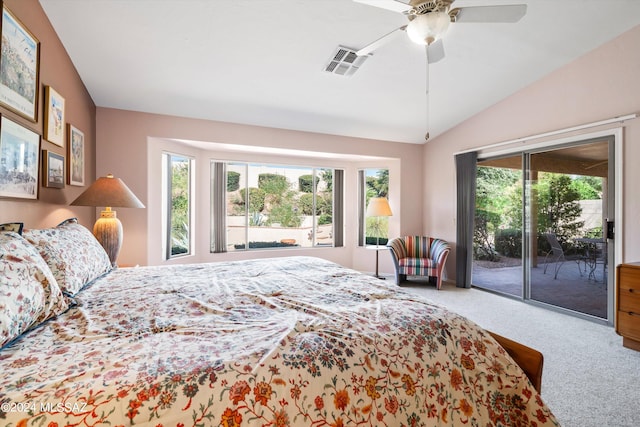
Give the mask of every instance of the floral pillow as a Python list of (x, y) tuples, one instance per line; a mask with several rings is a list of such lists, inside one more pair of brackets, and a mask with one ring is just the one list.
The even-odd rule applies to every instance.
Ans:
[(33, 229), (25, 230), (23, 236), (37, 248), (53, 273), (62, 291), (68, 295), (73, 296), (87, 284), (111, 270), (112, 266), (108, 256), (104, 249), (89, 230), (78, 223), (74, 218), (64, 222), (56, 227), (47, 229)]
[(48, 319), (67, 310), (68, 304), (59, 287), (51, 271), (36, 249), (28, 242), (18, 234), (14, 232), (0, 232), (0, 347), (4, 346), (27, 330), (31, 329)]

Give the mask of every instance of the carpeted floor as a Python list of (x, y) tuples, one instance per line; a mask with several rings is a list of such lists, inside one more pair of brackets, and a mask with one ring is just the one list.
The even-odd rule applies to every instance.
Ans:
[(611, 327), (552, 311), (476, 289), (461, 289), (450, 283), (445, 283), (439, 292), (433, 285), (417, 282), (417, 284), (402, 284), (403, 288), (427, 298), (469, 318), (485, 328), (534, 348), (542, 352), (545, 358), (543, 376), (542, 397), (554, 413), (563, 427), (634, 427), (640, 425), (640, 409), (637, 404), (640, 393), (640, 353), (623, 347), (622, 340)]

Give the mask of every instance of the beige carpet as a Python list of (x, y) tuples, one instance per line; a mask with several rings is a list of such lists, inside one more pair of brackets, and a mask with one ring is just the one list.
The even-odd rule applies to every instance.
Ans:
[(434, 286), (422, 283), (414, 285), (406, 284), (401, 287), (468, 317), (483, 327), (537, 349), (543, 353), (545, 358), (543, 376), (542, 397), (564, 427), (630, 427), (640, 426), (640, 353), (622, 347), (622, 339), (611, 327), (566, 315), (476, 289), (461, 289), (450, 283), (445, 283), (439, 292)]

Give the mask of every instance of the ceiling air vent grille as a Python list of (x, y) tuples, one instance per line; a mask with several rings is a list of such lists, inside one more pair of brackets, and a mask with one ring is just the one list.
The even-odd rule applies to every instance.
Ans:
[(368, 57), (370, 55), (362, 56), (358, 56), (355, 50), (341, 46), (340, 45), (325, 68), (325, 71), (334, 74), (345, 76), (350, 76), (354, 74)]

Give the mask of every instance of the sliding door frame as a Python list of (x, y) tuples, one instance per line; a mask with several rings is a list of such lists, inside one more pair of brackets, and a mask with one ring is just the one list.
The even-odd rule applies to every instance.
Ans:
[[(608, 275), (607, 308), (607, 319), (602, 319), (606, 324), (613, 325), (614, 315), (616, 272), (615, 266), (623, 260), (623, 245), (624, 229), (622, 196), (623, 182), (623, 127), (617, 127), (599, 131), (584, 133), (533, 143), (515, 143), (499, 150), (495, 150), (490, 147), (485, 149), (481, 148), (477, 150), (477, 161), (511, 155), (523, 154), (524, 167), (523, 172), (523, 198), (530, 178), (527, 174), (529, 170), (527, 162), (529, 157), (529, 153), (537, 152), (552, 148), (558, 148), (600, 138), (613, 138), (613, 154), (610, 150), (609, 156), (613, 155), (613, 163), (610, 157), (609, 173), (611, 177), (612, 163), (614, 184), (613, 198), (615, 229), (615, 237), (613, 241), (613, 257), (609, 257), (610, 265)], [(529, 256), (530, 240), (529, 231), (523, 227), (523, 251), (527, 252), (523, 260), (523, 293), (521, 299), (528, 303), (549, 307), (562, 312), (569, 312), (573, 315), (596, 321), (601, 320), (592, 316), (532, 300), (530, 286), (524, 286), (528, 281), (530, 262)], [(470, 265), (474, 260), (471, 252), (467, 261)], [(523, 203), (523, 219), (526, 208)]]

